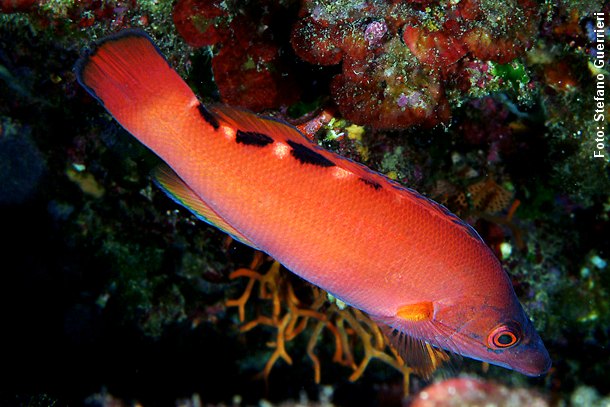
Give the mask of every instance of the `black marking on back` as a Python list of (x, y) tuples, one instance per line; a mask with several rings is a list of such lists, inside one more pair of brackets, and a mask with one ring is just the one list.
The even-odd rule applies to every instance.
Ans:
[(290, 154), (303, 164), (310, 164), (323, 167), (330, 167), (335, 166), (335, 163), (326, 158), (322, 155), (314, 151), (308, 147), (302, 144), (295, 142), (291, 140), (286, 140), (292, 149)]
[(215, 115), (213, 114), (207, 109), (206, 110), (205, 106), (201, 103), (200, 102), (197, 108), (202, 118), (210, 125), (216, 130), (219, 128), (219, 122)]
[(381, 184), (378, 183), (378, 182), (364, 178), (359, 178), (359, 180), (368, 186), (373, 188), (376, 190), (378, 190), (382, 188)]
[(260, 133), (251, 131), (245, 131), (237, 130), (236, 135), (236, 142), (241, 144), (254, 146), (259, 147), (263, 147), (274, 142), (273, 138), (265, 134)]

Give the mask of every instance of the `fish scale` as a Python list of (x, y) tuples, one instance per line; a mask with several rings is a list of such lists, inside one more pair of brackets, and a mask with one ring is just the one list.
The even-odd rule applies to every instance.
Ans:
[[(237, 239), (274, 257), (290, 270), (345, 302), (367, 313), (380, 324), (401, 334), (388, 336), (404, 359), (415, 363), (414, 369), (427, 376), (436, 364), (438, 352), (443, 349), (533, 375), (544, 374), (550, 367), (550, 356), (518, 301), (507, 275), (497, 259), (474, 230), (444, 207), (366, 167), (322, 149), (286, 123), (222, 105), (204, 106), (163, 57), (147, 35), (141, 31), (128, 30), (102, 40), (75, 65), (79, 81), (115, 118), (123, 127), (163, 159), (169, 167), (157, 171), (157, 184), (174, 200)], [(426, 343), (440, 348), (434, 352)]]

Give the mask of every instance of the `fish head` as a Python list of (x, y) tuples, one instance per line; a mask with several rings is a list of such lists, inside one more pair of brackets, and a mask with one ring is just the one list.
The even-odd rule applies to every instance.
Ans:
[(436, 326), (435, 331), (443, 332), (443, 335), (436, 335), (432, 342), (461, 355), (514, 370), (529, 376), (539, 376), (544, 374), (550, 369), (551, 359), (540, 337), (513, 293), (514, 300), (500, 302), (492, 296), (472, 297), (461, 297), (456, 300), (442, 300), (434, 304), (434, 314), (432, 324)]

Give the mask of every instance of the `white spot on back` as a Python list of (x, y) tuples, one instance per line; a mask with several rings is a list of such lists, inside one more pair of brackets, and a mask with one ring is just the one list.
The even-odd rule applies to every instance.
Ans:
[(275, 142), (273, 146), (273, 153), (278, 157), (282, 159), (286, 157), (289, 154), (290, 148), (289, 146), (281, 142)]
[(221, 133), (229, 140), (234, 140), (236, 136), (236, 131), (232, 128), (224, 125), (220, 127), (220, 129)]
[(339, 179), (344, 179), (349, 177), (353, 175), (353, 173), (340, 167), (336, 166), (332, 168), (333, 176)]

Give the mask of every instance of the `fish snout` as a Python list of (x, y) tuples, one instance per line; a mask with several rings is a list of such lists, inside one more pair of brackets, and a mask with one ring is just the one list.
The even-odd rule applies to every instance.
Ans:
[(541, 339), (536, 335), (535, 339), (523, 347), (513, 359), (509, 366), (515, 370), (532, 377), (544, 375), (548, 372), (552, 364), (550, 356)]

